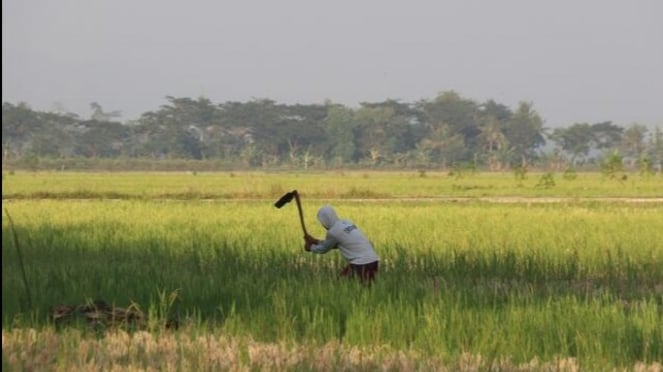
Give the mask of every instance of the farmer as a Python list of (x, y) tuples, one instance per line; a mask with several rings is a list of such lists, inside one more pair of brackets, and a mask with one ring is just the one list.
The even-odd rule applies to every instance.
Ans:
[(344, 268), (340, 274), (343, 277), (358, 277), (363, 282), (369, 283), (373, 281), (378, 270), (378, 266), (379, 258), (375, 252), (372, 244), (358, 227), (352, 222), (348, 220), (338, 218), (334, 209), (329, 205), (325, 205), (319, 209), (317, 216), (318, 220), (327, 231), (325, 239), (321, 240), (315, 238), (308, 234), (305, 235), (305, 251), (314, 253), (323, 254), (334, 248), (338, 248), (343, 256), (349, 264)]

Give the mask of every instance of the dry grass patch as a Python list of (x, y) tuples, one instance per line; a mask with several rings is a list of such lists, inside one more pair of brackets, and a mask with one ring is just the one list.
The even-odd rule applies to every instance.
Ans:
[[(464, 353), (455, 357), (438, 358), (422, 356), (415, 351), (399, 351), (384, 347), (358, 347), (332, 342), (321, 345), (289, 345), (285, 343), (261, 343), (248, 338), (240, 338), (208, 333), (199, 335), (194, 332), (152, 333), (141, 331), (130, 333), (120, 330), (110, 331), (100, 337), (88, 334), (79, 330), (71, 329), (59, 332), (52, 329), (14, 329), (2, 331), (3, 369), (19, 370), (106, 371), (168, 371), (185, 370), (274, 371), (297, 370), (336, 371), (467, 371), (490, 370), (513, 371), (567, 371), (594, 370), (592, 366), (580, 366), (576, 358), (560, 357), (550, 361), (543, 361), (535, 358), (525, 363), (515, 363), (508, 358), (492, 359), (482, 355)], [(648, 364), (639, 362), (629, 368), (635, 371), (661, 371), (662, 365), (657, 362)]]

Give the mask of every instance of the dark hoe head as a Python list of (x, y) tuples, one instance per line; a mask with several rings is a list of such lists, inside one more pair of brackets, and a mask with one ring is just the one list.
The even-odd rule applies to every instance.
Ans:
[(276, 200), (275, 204), (274, 204), (276, 208), (280, 208), (291, 201), (294, 197), (296, 193), (296, 190), (284, 194), (277, 202)]

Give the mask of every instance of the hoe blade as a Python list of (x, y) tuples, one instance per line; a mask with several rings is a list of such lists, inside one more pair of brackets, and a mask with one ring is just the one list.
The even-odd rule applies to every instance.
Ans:
[(296, 192), (296, 190), (294, 190), (283, 195), (279, 200), (275, 202), (274, 206), (277, 208), (280, 208), (291, 201), (292, 201), (295, 196)]

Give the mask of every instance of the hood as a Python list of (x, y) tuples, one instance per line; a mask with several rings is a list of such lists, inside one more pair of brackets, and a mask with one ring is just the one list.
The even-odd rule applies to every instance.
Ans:
[(317, 217), (320, 223), (328, 230), (338, 219), (337, 215), (334, 209), (330, 205), (326, 205), (321, 207), (318, 212)]

